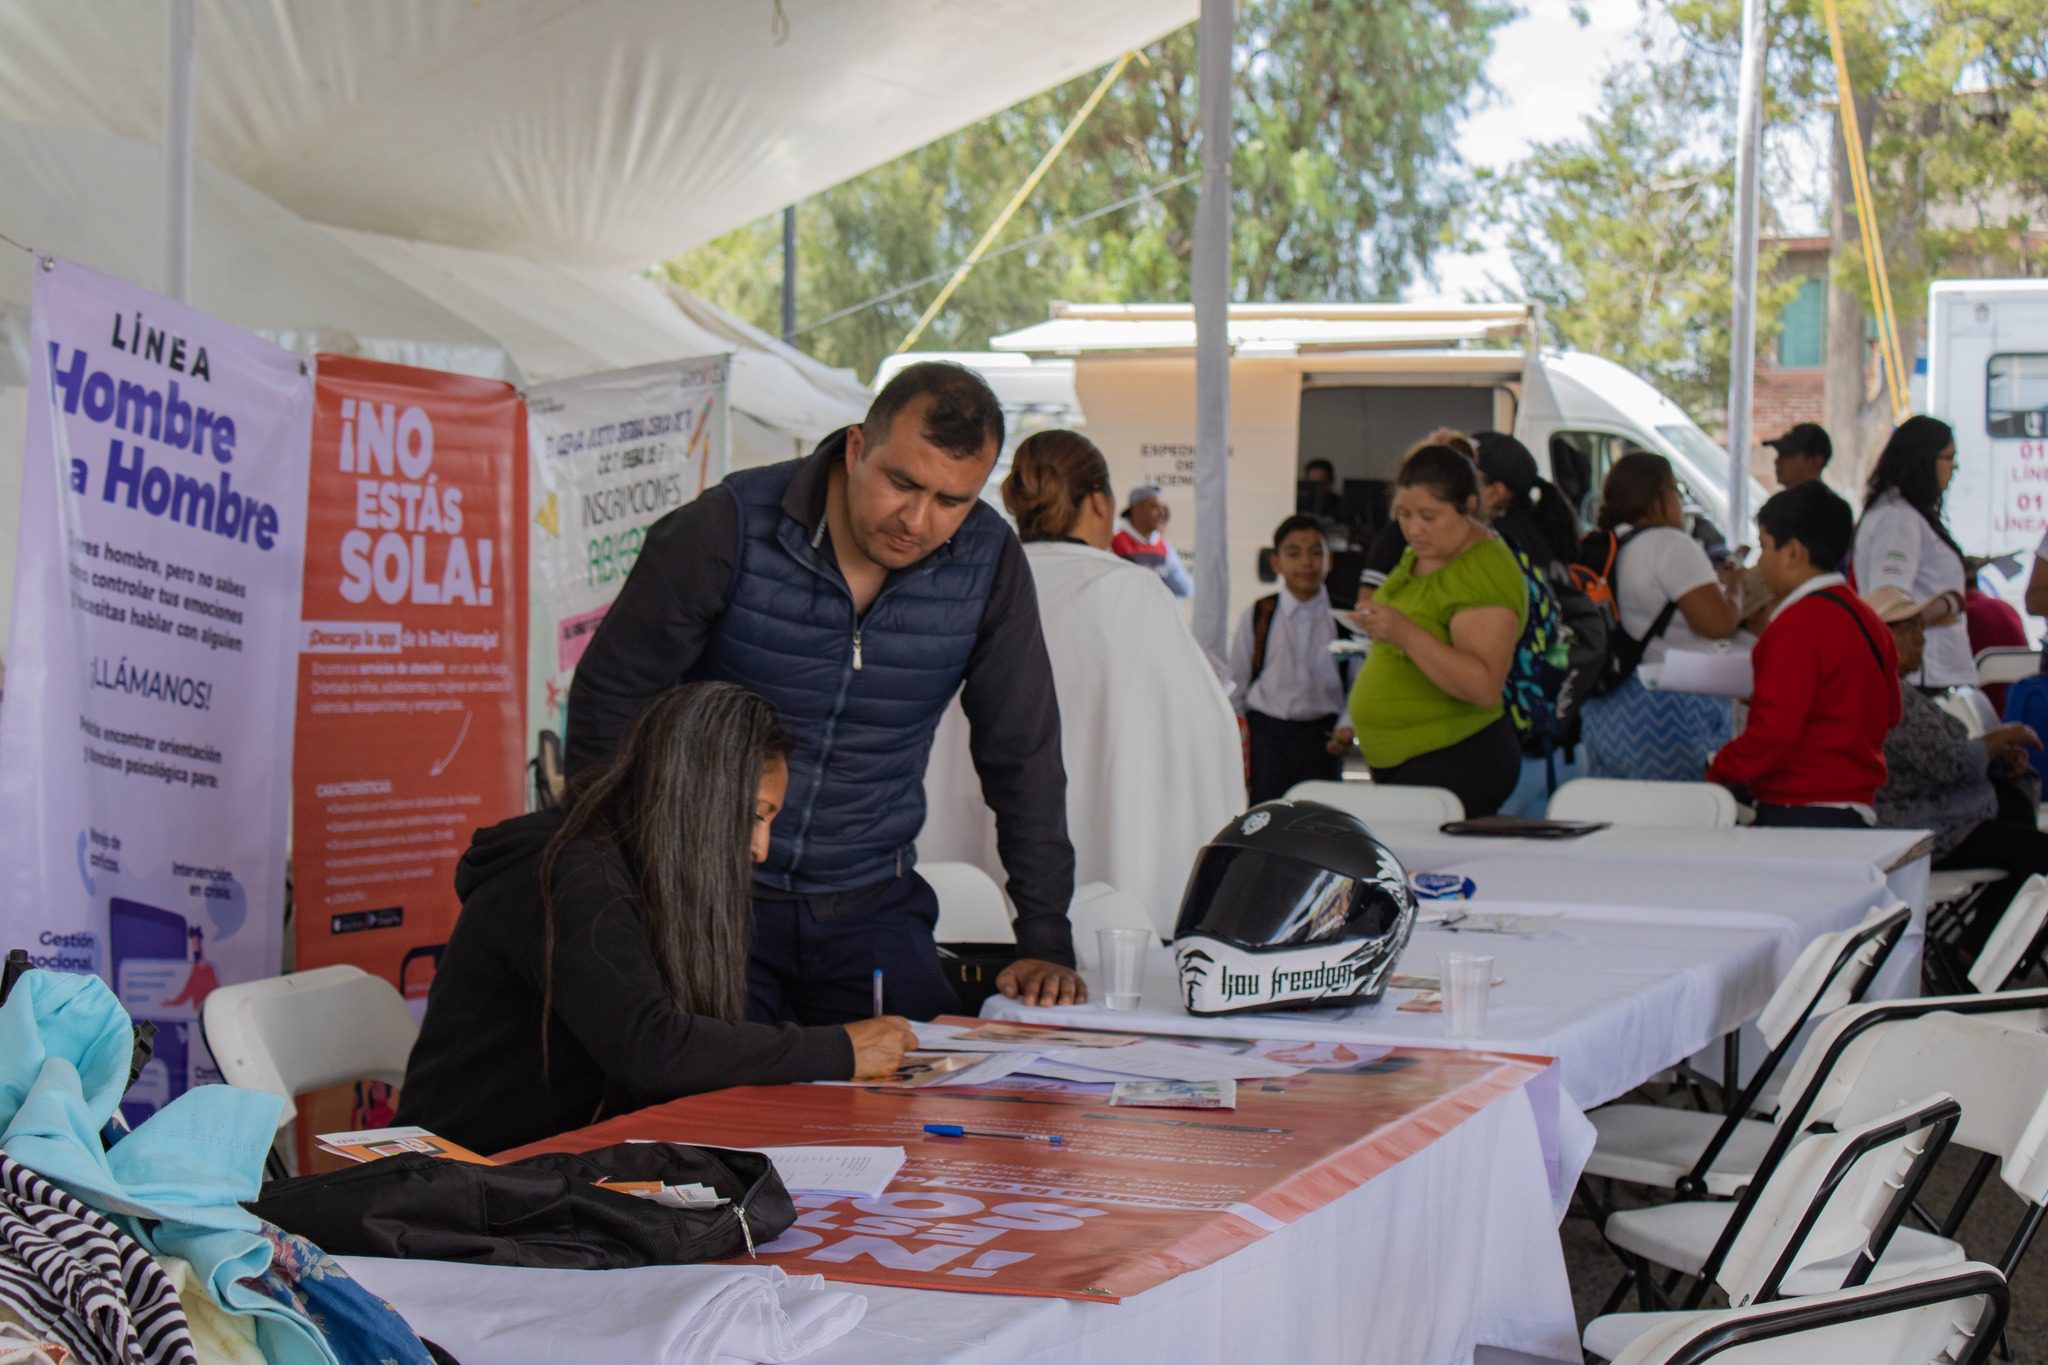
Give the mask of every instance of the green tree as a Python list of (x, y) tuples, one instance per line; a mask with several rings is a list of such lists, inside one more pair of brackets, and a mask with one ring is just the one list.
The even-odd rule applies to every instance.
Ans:
[[(1724, 413), (1729, 379), (1733, 190), (1732, 137), (1716, 139), (1702, 131), (1728, 121), (1720, 64), (1684, 59), (1624, 67), (1606, 77), (1600, 107), (1577, 137), (1542, 144), (1497, 178), (1496, 218), (1506, 226), (1508, 251), (1525, 296), (1544, 305), (1547, 324), (1562, 344), (1608, 357), (1644, 375), (1698, 419)], [(1759, 259), (1759, 342), (1775, 333), (1776, 319), (1797, 286), (1769, 279), (1776, 255), (1767, 251)]]
[[(1456, 123), (1484, 93), (1482, 71), (1495, 29), (1514, 13), (1510, 0), (1418, 0), (1398, 5), (1363, 5), (1332, 0), (1268, 0), (1239, 7), (1234, 99), (1233, 248), (1237, 296), (1251, 301), (1391, 298), (1449, 234), (1469, 183), (1453, 147)], [(1195, 32), (1188, 27), (1154, 44), (1125, 73), (996, 245), (920, 341), (920, 350), (982, 349), (991, 335), (1041, 320), (1051, 298), (1154, 302), (1187, 298), (1200, 157)], [(1100, 78), (1090, 74), (813, 197), (799, 208), (799, 327), (931, 276), (929, 283), (807, 331), (799, 340), (818, 357), (868, 376), (900, 339)], [(758, 323), (772, 327), (780, 309), (780, 221), (767, 218), (688, 253), (663, 267), (671, 278)], [(1069, 226), (1125, 199), (1128, 207)]]

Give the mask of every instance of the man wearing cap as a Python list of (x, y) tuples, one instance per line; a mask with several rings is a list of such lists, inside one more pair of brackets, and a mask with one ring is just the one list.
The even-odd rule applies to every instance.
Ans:
[(1192, 580), (1175, 548), (1165, 536), (1164, 528), (1170, 514), (1157, 483), (1141, 483), (1133, 487), (1128, 507), (1120, 519), (1111, 546), (1112, 551), (1119, 557), (1147, 568), (1156, 573), (1177, 598), (1189, 598), (1194, 590)]
[(808, 458), (739, 472), (654, 524), (627, 580), (578, 665), (569, 698), (567, 760), (573, 777), (603, 764), (653, 697), (682, 682), (732, 681), (766, 697), (792, 735), (787, 795), (764, 862), (754, 871), (748, 1014), (758, 1022), (841, 1023), (883, 1011), (923, 1019), (960, 1007), (934, 943), (937, 897), (916, 872), (914, 844), (924, 819), (923, 773), (939, 718), (958, 693), (1013, 902), (1019, 959), (997, 978), (1001, 990), (1028, 1003), (1066, 1005), (1086, 998), (1074, 961), (1068, 913), (1074, 874), (1057, 703), (1028, 564), (1017, 538), (979, 495), (1003, 441), (1002, 411), (983, 379), (959, 365), (927, 362), (906, 367), (876, 397), (863, 422), (829, 435)]
[[(1826, 430), (1817, 423), (1797, 423), (1780, 436), (1762, 443), (1775, 452), (1775, 477), (1782, 491), (1820, 480), (1832, 454), (1832, 442)], [(1778, 596), (1765, 581), (1759, 566), (1751, 566), (1743, 571), (1740, 602), (1744, 613), (1743, 627), (1753, 633), (1760, 633), (1768, 624), (1778, 604)]]
[(1764, 445), (1775, 452), (1775, 477), (1783, 490), (1821, 478), (1832, 454), (1831, 439), (1824, 428), (1814, 423), (1798, 423), (1777, 438), (1765, 441)]

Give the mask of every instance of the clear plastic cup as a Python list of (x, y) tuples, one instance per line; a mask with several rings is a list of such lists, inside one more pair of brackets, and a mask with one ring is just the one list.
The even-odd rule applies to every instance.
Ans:
[(1470, 1039), (1484, 1036), (1494, 961), (1494, 956), (1460, 952), (1439, 953), (1440, 983), (1446, 1021), (1446, 1035), (1451, 1038)]
[(1146, 954), (1157, 943), (1153, 933), (1144, 928), (1098, 928), (1098, 960), (1103, 984), (1104, 1004), (1111, 1010), (1136, 1010), (1141, 1002), (1141, 984)]

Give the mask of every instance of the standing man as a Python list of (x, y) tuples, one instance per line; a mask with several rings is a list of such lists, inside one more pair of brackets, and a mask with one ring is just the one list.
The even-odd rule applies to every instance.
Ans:
[(1814, 423), (1798, 423), (1781, 436), (1763, 443), (1775, 452), (1775, 476), (1782, 490), (1820, 479), (1832, 455), (1831, 439), (1824, 428)]
[(1166, 537), (1164, 529), (1170, 514), (1157, 483), (1140, 483), (1132, 489), (1130, 501), (1112, 540), (1111, 550), (1119, 557), (1147, 568), (1157, 574), (1177, 599), (1186, 599), (1194, 593), (1192, 579), (1176, 549)]
[(987, 384), (963, 366), (927, 362), (905, 368), (879, 393), (863, 422), (832, 434), (806, 459), (739, 472), (650, 528), (642, 553), (577, 668), (569, 697), (567, 761), (572, 777), (608, 756), (646, 701), (677, 682), (717, 679), (741, 684), (765, 696), (794, 734), (787, 799), (754, 882), (755, 927), (749, 966), (749, 1015), (762, 1022), (841, 1023), (871, 1015), (873, 973), (882, 971), (888, 1012), (923, 1020), (959, 1006), (935, 951), (936, 896), (911, 867), (925, 813), (922, 780), (935, 726), (957, 691), (970, 723), (972, 757), (997, 826), (1021, 958), (999, 976), (1002, 991), (1027, 1003), (1062, 1004), (1084, 1000), (1067, 921), (1075, 860), (1065, 829), (1065, 782), (1057, 706), (1028, 566), (1014, 534), (978, 496), (1002, 445), (1003, 415)]
[[(1782, 491), (1820, 480), (1832, 454), (1832, 442), (1825, 428), (1815, 423), (1797, 423), (1777, 438), (1762, 443), (1775, 452), (1775, 477)], [(1760, 564), (1741, 569), (1739, 605), (1743, 615), (1742, 628), (1760, 635), (1776, 612), (1780, 597), (1765, 580)], [(1820, 565), (1821, 572), (1838, 572), (1842, 565)]]

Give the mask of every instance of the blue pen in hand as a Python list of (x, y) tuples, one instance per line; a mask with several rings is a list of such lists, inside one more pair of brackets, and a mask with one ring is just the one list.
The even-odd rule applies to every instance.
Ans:
[(1063, 1146), (1064, 1140), (1062, 1135), (970, 1129), (958, 1124), (942, 1123), (928, 1123), (923, 1126), (926, 1133), (937, 1136), (958, 1138), (975, 1137), (1042, 1142), (1052, 1146)]
[(882, 1017), (884, 1013), (884, 974), (882, 969), (878, 967), (873, 971), (872, 984), (872, 994), (873, 1016), (877, 1018)]

